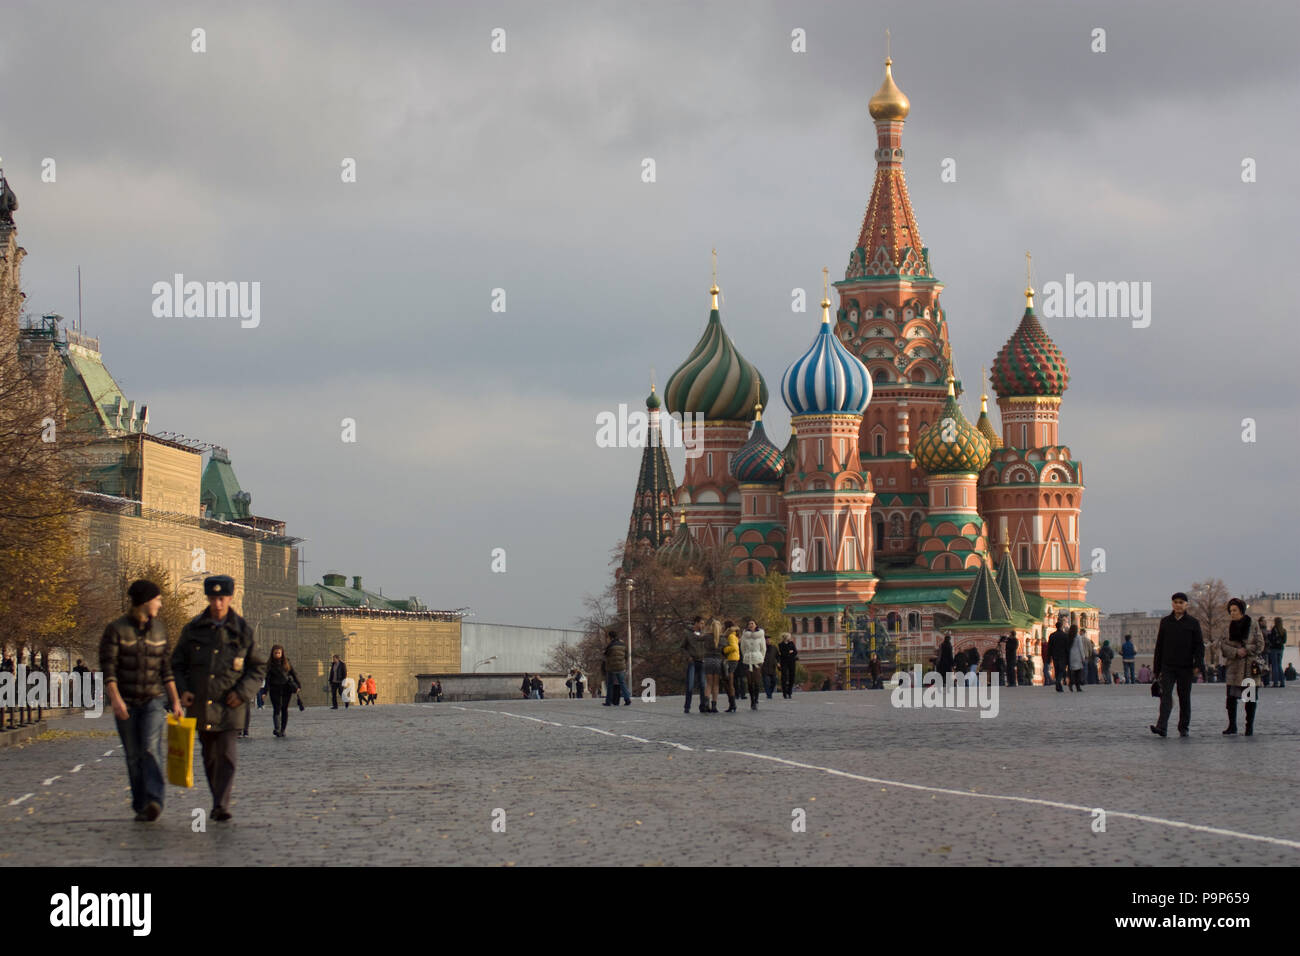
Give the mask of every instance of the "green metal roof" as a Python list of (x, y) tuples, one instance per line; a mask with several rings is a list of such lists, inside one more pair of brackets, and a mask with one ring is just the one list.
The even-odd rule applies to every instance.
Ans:
[(242, 492), (225, 449), (213, 448), (209, 462), (202, 475), (200, 501), (208, 507), (210, 516), (219, 520), (231, 520), (251, 517), (249, 496)]
[(918, 588), (878, 591), (873, 601), (873, 606), (911, 605), (950, 605), (956, 600), (956, 611), (964, 601), (965, 593), (961, 589), (953, 587), (942, 587), (940, 588)]
[(986, 562), (981, 561), (975, 573), (975, 578), (965, 603), (958, 617), (958, 622), (973, 624), (1011, 625), (1011, 611), (998, 589)]

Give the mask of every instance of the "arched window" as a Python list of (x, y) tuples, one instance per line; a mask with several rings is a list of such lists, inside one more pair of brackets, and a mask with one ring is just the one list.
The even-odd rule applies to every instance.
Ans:
[(882, 546), (885, 536), (885, 528), (883, 516), (878, 515), (874, 517), (875, 540), (874, 545), (877, 549)]
[(884, 454), (884, 438), (883, 434), (878, 434), (874, 436), (874, 453), (876, 457), (882, 457)]
[(913, 513), (910, 520), (910, 536), (914, 538), (918, 536), (922, 518), (921, 513)]
[(908, 631), (915, 631), (920, 629), (920, 614), (916, 612), (908, 612), (907, 625)]
[(903, 538), (903, 518), (901, 514), (893, 514), (890, 520), (890, 533), (892, 538)]
[(944, 502), (943, 502), (945, 506), (950, 506), (950, 486), (945, 486), (943, 490), (944, 492)]
[(806, 617), (802, 619), (802, 630), (805, 634), (809, 633), (809, 619)]
[(813, 618), (814, 629), (814, 633), (820, 634), (823, 630), (823, 620), (819, 615)]

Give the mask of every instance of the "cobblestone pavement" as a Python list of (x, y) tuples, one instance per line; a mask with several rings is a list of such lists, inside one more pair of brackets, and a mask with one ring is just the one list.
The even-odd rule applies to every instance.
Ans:
[[(1300, 810), (1292, 796), (1299, 784), (1300, 689), (1264, 690), (1256, 736), (1226, 737), (1221, 686), (1194, 687), (1192, 737), (1160, 739), (1148, 732), (1156, 708), (1146, 689), (1097, 686), (1077, 696), (1035, 688), (1001, 689), (999, 716), (981, 720), (977, 710), (897, 709), (888, 691), (796, 694), (792, 701), (762, 699), (758, 712), (686, 716), (679, 696), (610, 709), (591, 699), (422, 704), (292, 712), (288, 738), (272, 738), (270, 706), (254, 715), (252, 738), (240, 742), (232, 821), (193, 832), (191, 810), (211, 807), (200, 762), (194, 791), (169, 786), (165, 815), (153, 825), (133, 822), (120, 746), (111, 719), (64, 718), (52, 738), (0, 752), (0, 864), (261, 865), (395, 864), (575, 865), (912, 864), (1221, 865), (1300, 864)], [(1106, 810), (1105, 832), (1095, 832), (1092, 807)], [(797, 809), (806, 814), (806, 832), (793, 832)]]

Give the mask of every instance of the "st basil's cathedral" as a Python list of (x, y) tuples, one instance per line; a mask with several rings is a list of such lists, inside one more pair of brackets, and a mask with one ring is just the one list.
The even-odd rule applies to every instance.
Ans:
[[(1027, 286), (1025, 314), (990, 366), (1002, 430), (995, 429), (982, 394), (979, 419), (972, 425), (961, 408), (940, 281), (935, 277), (914, 216), (903, 171), (902, 130), (911, 105), (896, 83), (887, 57), (883, 84), (868, 103), (877, 134), (875, 181), (843, 280), (833, 283), (841, 303), (833, 315), (827, 294), (811, 346), (784, 371), (779, 392), (792, 417), (790, 439), (780, 448), (766, 434), (761, 416), (770, 396), (763, 375), (741, 355), (721, 323), (716, 280), (707, 325), (693, 351), (646, 403), (650, 424), (628, 536), (628, 548), (656, 549), (659, 560), (683, 574), (702, 564), (709, 549), (721, 549), (740, 575), (756, 580), (774, 571), (787, 575), (786, 622), (806, 667), (815, 674), (842, 674), (849, 653), (854, 676), (865, 671), (865, 654), (873, 650), (900, 666), (925, 665), (950, 631), (955, 652), (974, 647), (983, 655), (1011, 632), (1041, 674), (1040, 650), (1060, 611), (1076, 611), (1088, 637), (1097, 639), (1097, 609), (1088, 603), (1078, 547), (1083, 468), (1057, 434), (1061, 400), (1070, 376), (1063, 356), (1034, 312), (1034, 289)], [(696, 454), (687, 455), (684, 480), (677, 486), (660, 436), (660, 410), (696, 420)]]

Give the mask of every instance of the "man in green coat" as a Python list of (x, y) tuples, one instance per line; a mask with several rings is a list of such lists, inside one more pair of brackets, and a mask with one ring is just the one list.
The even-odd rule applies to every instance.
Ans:
[(253, 628), (230, 608), (235, 582), (230, 576), (219, 575), (206, 578), (203, 584), (209, 607), (184, 626), (172, 656), (172, 667), (181, 703), (195, 719), (202, 750), (204, 767), (213, 798), (213, 818), (219, 821), (231, 819), (229, 807), (236, 767), (236, 738), (244, 724), (245, 709), (255, 696), (266, 674), (266, 661), (255, 655)]

